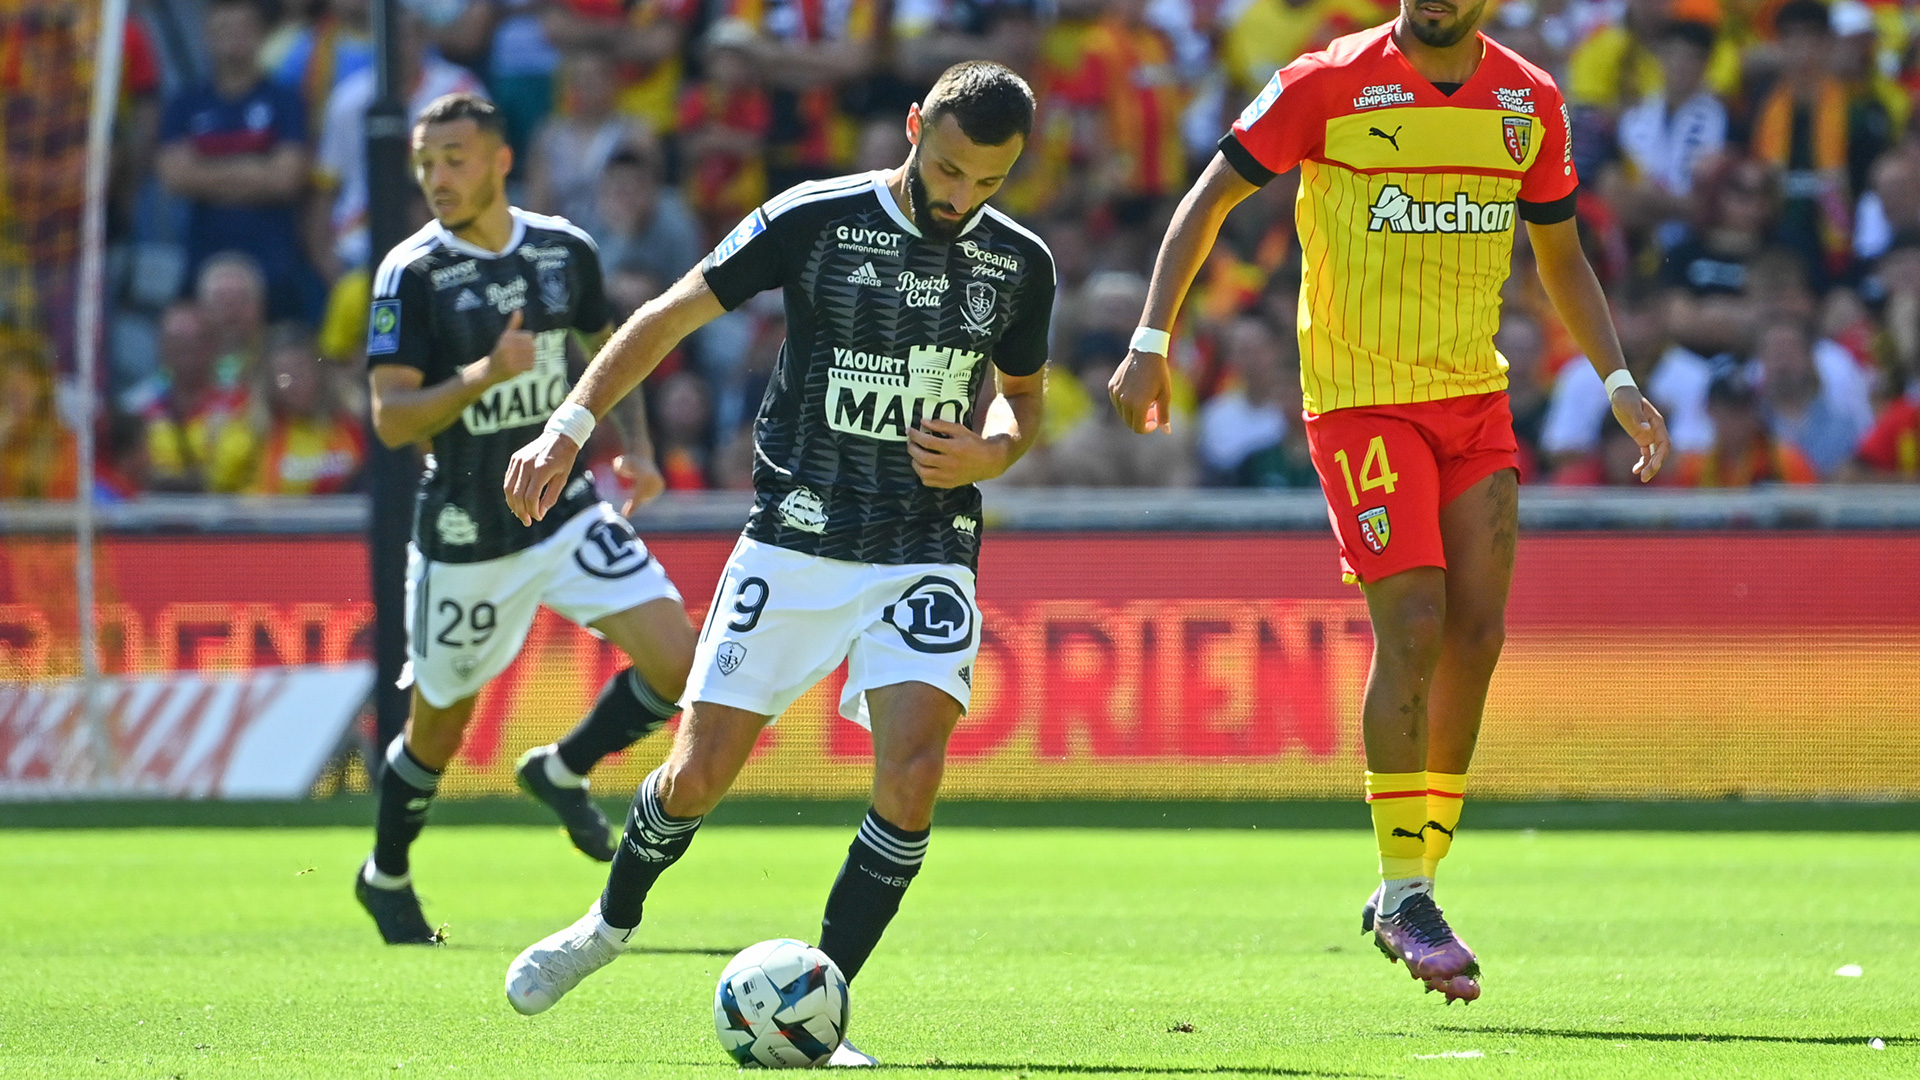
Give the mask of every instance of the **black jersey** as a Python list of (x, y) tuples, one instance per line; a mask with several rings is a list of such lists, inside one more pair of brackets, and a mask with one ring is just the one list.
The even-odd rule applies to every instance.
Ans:
[(977, 557), (981, 497), (976, 487), (943, 490), (925, 487), (912, 467), (906, 432), (927, 416), (972, 425), (974, 403), (992, 364), (1012, 376), (1037, 374), (1045, 363), (1055, 284), (1052, 256), (1041, 239), (989, 206), (975, 212), (951, 244), (925, 239), (900, 209), (879, 172), (798, 185), (751, 213), (701, 264), (706, 283), (730, 311), (766, 288), (783, 287), (788, 331), (755, 423), (755, 505), (745, 532), (752, 539), (827, 558), (877, 564), (943, 563), (973, 566)]
[(367, 351), (370, 365), (400, 364), (421, 370), (424, 385), (439, 384), (490, 352), (515, 310), (522, 310), (522, 328), (534, 335), (534, 368), (489, 389), (434, 439), (416, 506), (414, 540), (424, 555), (436, 561), (464, 563), (501, 557), (539, 542), (598, 499), (583, 464), (577, 461), (556, 507), (543, 519), (524, 527), (507, 508), (502, 485), (512, 454), (532, 440), (571, 390), (568, 341), (571, 332), (598, 333), (610, 322), (597, 251), (587, 233), (561, 218), (513, 210), (512, 238), (503, 252), (491, 252), (463, 241), (434, 221), (392, 250), (377, 270), (373, 284)]

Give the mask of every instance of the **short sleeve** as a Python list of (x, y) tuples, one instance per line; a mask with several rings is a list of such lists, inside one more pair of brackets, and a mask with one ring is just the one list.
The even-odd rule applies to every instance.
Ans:
[(575, 257), (578, 263), (580, 275), (580, 299), (575, 311), (574, 329), (584, 334), (592, 335), (606, 328), (611, 320), (611, 309), (604, 290), (603, 270), (597, 250), (584, 241), (576, 245)]
[(1050, 330), (1056, 290), (1055, 270), (1050, 254), (1042, 249), (1030, 270), (1018, 312), (996, 345), (993, 360), (999, 370), (1013, 376), (1029, 376), (1041, 371), (1048, 359)]
[(1258, 96), (1248, 104), (1218, 145), (1221, 152), (1243, 177), (1260, 186), (1312, 155), (1324, 139), (1325, 118), (1313, 76), (1323, 68), (1316, 57), (1303, 57), (1276, 72)]
[(762, 206), (748, 214), (713, 250), (700, 264), (700, 269), (711, 291), (727, 310), (732, 311), (758, 293), (781, 285), (785, 277), (785, 262), (778, 234), (765, 210)]
[(1543, 130), (1542, 143), (1533, 164), (1523, 176), (1519, 195), (1519, 214), (1524, 220), (1537, 224), (1552, 224), (1572, 218), (1578, 181), (1573, 161), (1570, 134), (1570, 117), (1566, 102), (1550, 82), (1540, 87), (1545, 93), (1541, 96), (1538, 122)]
[[(430, 323), (430, 290), (423, 273), (410, 266), (396, 270), (389, 288), (384, 281), (377, 281), (369, 313), (367, 353), (368, 365), (396, 364), (415, 368), (426, 374), (431, 374)], [(378, 277), (387, 278), (384, 264)]]

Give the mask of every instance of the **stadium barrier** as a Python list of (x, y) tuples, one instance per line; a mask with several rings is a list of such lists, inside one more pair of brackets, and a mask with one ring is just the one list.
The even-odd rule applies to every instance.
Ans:
[[(1920, 497), (1910, 489), (1689, 498), (1527, 492), (1504, 659), (1493, 687), (1474, 777), (1479, 794), (1510, 799), (1920, 800), (1920, 742), (1910, 736), (1920, 680)], [(1372, 642), (1359, 590), (1342, 584), (1319, 498), (1113, 493), (995, 493), (980, 571), (982, 643), (973, 708), (954, 736), (946, 792), (953, 799), (1239, 800), (1352, 798), (1360, 789), (1362, 767), (1357, 708)], [(243, 680), (264, 671), (363, 673), (372, 620), (358, 503), (263, 505), (177, 501), (121, 513), (98, 548), (102, 667), (115, 676)], [(512, 765), (522, 748), (551, 740), (574, 723), (622, 659), (609, 645), (543, 612), (519, 660), (482, 694), (465, 747), (440, 788), (445, 796), (510, 795)], [(72, 673), (71, 592), (52, 570), (71, 558), (70, 542), (55, 535), (58, 509), (0, 515), (0, 683), (39, 685)], [(836, 712), (839, 674), (799, 701), (763, 738), (736, 791), (764, 797), (859, 799), (869, 783), (870, 738)], [(676, 500), (642, 514), (641, 531), (702, 618), (742, 514), (739, 496)], [(20, 765), (49, 759), (48, 727), (23, 724), (25, 692), (0, 695), (0, 798), (40, 793)], [(604, 764), (599, 791), (630, 789), (666, 752), (658, 737)], [(313, 697), (303, 746), (328, 741), (322, 696)], [(148, 788), (187, 796), (232, 796), (233, 788), (199, 782)], [(130, 724), (139, 710), (119, 709), (112, 722)]]

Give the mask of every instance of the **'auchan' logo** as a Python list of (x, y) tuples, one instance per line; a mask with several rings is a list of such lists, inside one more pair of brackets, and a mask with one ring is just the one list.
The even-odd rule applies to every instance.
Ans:
[(1515, 223), (1515, 204), (1511, 202), (1474, 203), (1463, 193), (1457, 193), (1449, 202), (1417, 202), (1399, 186), (1390, 184), (1384, 187), (1370, 209), (1369, 231), (1379, 231), (1385, 228), (1395, 232), (1430, 233), (1498, 233), (1512, 230)]

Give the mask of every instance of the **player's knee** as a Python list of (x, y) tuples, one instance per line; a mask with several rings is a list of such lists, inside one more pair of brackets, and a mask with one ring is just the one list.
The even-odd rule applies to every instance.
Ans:
[(1376, 620), (1376, 651), (1382, 658), (1390, 661), (1411, 664), (1429, 663), (1438, 655), (1446, 629), (1444, 600), (1418, 591), (1396, 599), (1384, 614), (1389, 617)]
[[(878, 763), (876, 767), (877, 785), (890, 796), (888, 801), (897, 804), (903, 817), (929, 816), (944, 773), (944, 746), (935, 745), (916, 749)], [(924, 827), (925, 822), (897, 821), (889, 817), (896, 824), (909, 829)]]
[(667, 814), (676, 818), (700, 817), (711, 811), (721, 801), (730, 785), (731, 777), (723, 775), (720, 770), (698, 761), (671, 761), (662, 778), (660, 797)]
[(1493, 669), (1498, 660), (1504, 645), (1505, 631), (1503, 612), (1497, 611), (1466, 613), (1450, 613), (1446, 628), (1447, 645), (1450, 652), (1477, 668)]

